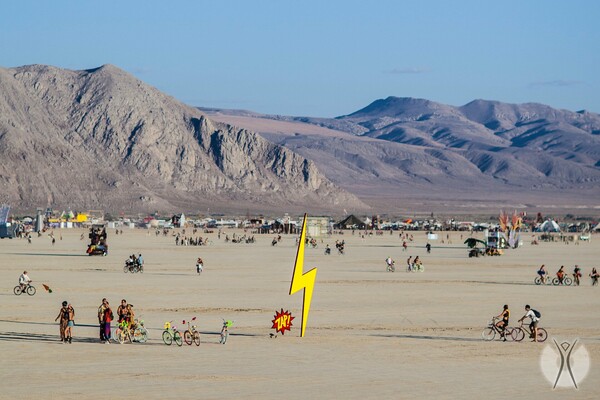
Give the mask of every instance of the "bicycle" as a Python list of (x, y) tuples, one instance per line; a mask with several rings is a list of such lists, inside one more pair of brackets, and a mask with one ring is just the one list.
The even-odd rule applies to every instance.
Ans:
[(143, 271), (140, 266), (136, 263), (130, 263), (126, 262), (125, 267), (124, 265), (123, 272), (125, 273), (129, 272), (132, 273), (143, 272)]
[(125, 343), (127, 340), (130, 344), (132, 342), (132, 338), (129, 324), (128, 322), (124, 320), (125, 321), (119, 322), (117, 327), (113, 336), (115, 341), (121, 344)]
[[(513, 329), (512, 333), (512, 337), (515, 341), (519, 342), (523, 340), (525, 336), (525, 333), (527, 333), (531, 339), (534, 336), (531, 330), (521, 322), (520, 326)], [(544, 342), (547, 338), (548, 335), (546, 330), (543, 328), (537, 328), (537, 336), (538, 342)]]
[(36, 291), (35, 287), (28, 283), (23, 287), (20, 285), (15, 286), (13, 290), (14, 294), (17, 295), (21, 295), (22, 293), (26, 293), (31, 296), (35, 295)]
[(562, 284), (558, 277), (553, 278), (552, 282), (554, 286), (555, 285), (561, 285), (570, 286), (573, 282), (571, 278), (566, 276), (565, 276), (562, 281)]
[(234, 321), (231, 320), (227, 320), (223, 319), (223, 324), (222, 329), (220, 334), (221, 336), (219, 344), (225, 344), (228, 338), (228, 328), (232, 326)]
[(162, 336), (163, 342), (167, 345), (171, 345), (174, 340), (177, 346), (182, 346), (183, 342), (180, 332), (176, 328), (176, 327), (171, 325), (172, 320), (168, 322), (165, 322), (164, 326), (164, 330)]
[(492, 341), (495, 337), (497, 332), (502, 337), (503, 335), (505, 340), (514, 339), (513, 334), (515, 328), (509, 327), (505, 327), (504, 330), (500, 329), (496, 324), (496, 320), (497, 322), (499, 318), (493, 317), (492, 318), (485, 329), (482, 332), (482, 338), (486, 341)]
[(536, 285), (540, 285), (544, 284), (547, 285), (551, 285), (553, 280), (548, 277), (542, 278), (542, 277), (538, 275), (534, 280), (534, 282)]
[(395, 272), (395, 262), (393, 261), (389, 262), (391, 263), (386, 262), (386, 271), (389, 272)]
[[(196, 317), (193, 317), (192, 320), (188, 321), (187, 322), (188, 327), (186, 331), (184, 331), (184, 340), (187, 345), (192, 345), (192, 343), (195, 343), (197, 347), (198, 346), (200, 345), (200, 335), (196, 328), (198, 328), (194, 325), (190, 325), (192, 321), (196, 320)], [(182, 322), (184, 325), (186, 322), (184, 319)]]
[(148, 338), (148, 332), (144, 325), (144, 321), (140, 319), (135, 319), (134, 322), (134, 327), (132, 340), (140, 343), (144, 343), (147, 342)]

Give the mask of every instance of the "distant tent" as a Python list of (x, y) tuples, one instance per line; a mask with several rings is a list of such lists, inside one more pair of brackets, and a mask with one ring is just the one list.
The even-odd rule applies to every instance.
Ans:
[(538, 231), (543, 232), (560, 232), (560, 228), (558, 224), (553, 220), (547, 220), (538, 227)]
[(362, 230), (366, 228), (366, 224), (354, 215), (350, 215), (343, 220), (335, 224), (336, 229), (353, 229), (353, 228)]

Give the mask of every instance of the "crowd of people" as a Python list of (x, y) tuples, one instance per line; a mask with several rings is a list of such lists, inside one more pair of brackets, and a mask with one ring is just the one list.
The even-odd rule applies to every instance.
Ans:
[[(578, 286), (580, 285), (580, 281), (582, 276), (582, 270), (579, 265), (575, 265), (572, 272), (573, 282)], [(542, 283), (546, 283), (549, 278), (549, 274), (544, 263), (537, 271)], [(563, 284), (567, 275), (564, 265), (561, 265), (556, 274), (559, 284)], [(589, 274), (589, 275), (592, 280), (592, 285), (596, 286), (598, 283), (598, 279), (600, 275), (594, 266)]]

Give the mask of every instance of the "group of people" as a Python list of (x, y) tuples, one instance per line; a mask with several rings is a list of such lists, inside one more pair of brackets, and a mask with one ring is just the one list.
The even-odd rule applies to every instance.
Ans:
[(198, 246), (207, 245), (208, 243), (208, 237), (204, 238), (200, 236), (198, 237), (182, 237), (178, 234), (177, 233), (175, 240), (176, 247), (177, 246)]
[[(114, 315), (111, 307), (107, 299), (103, 297), (101, 304), (98, 309), (98, 315), (100, 339), (104, 344), (109, 344), (112, 337), (111, 334), (111, 323), (114, 319)], [(118, 323), (120, 324), (125, 322), (130, 329), (132, 329), (134, 324), (134, 314), (133, 305), (127, 303), (126, 299), (122, 299), (121, 303), (117, 309)]]
[(415, 271), (423, 272), (424, 270), (423, 264), (418, 255), (413, 260), (411, 255), (407, 260), (407, 271), (410, 272), (417, 272)]
[(75, 311), (71, 304), (66, 301), (62, 301), (62, 306), (57, 317), (56, 316), (55, 321), (60, 321), (59, 324), (60, 336), (62, 344), (68, 343), (72, 343), (72, 336), (73, 332)]
[(136, 266), (141, 270), (143, 270), (144, 261), (141, 253), (137, 256), (137, 258), (135, 254), (130, 255), (126, 260), (125, 262), (127, 266)]
[[(517, 322), (521, 322), (528, 318), (530, 319), (530, 337), (533, 342), (537, 342), (538, 336), (538, 323), (542, 315), (537, 311), (531, 308), (530, 305), (525, 305), (525, 309), (526, 313)], [(507, 341), (505, 333), (505, 329), (509, 326), (510, 312), (508, 305), (504, 305), (502, 311), (499, 315), (493, 318), (499, 319), (496, 325), (500, 331), (500, 335), (503, 341)]]
[[(580, 284), (580, 279), (582, 276), (582, 272), (581, 268), (577, 265), (575, 265), (572, 273), (575, 284), (578, 285)], [(538, 270), (537, 273), (542, 281), (544, 284), (548, 278), (548, 272), (546, 268), (544, 263)], [(563, 283), (566, 273), (564, 269), (564, 265), (562, 265), (556, 273), (556, 277), (558, 278), (560, 284), (564, 284)], [(598, 279), (600, 275), (597, 271), (596, 268), (592, 268), (592, 271), (589, 275), (592, 280), (592, 283), (594, 286), (598, 284)]]

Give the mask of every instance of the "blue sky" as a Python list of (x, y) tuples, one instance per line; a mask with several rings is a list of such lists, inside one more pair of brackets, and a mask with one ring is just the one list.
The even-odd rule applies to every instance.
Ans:
[(600, 2), (539, 0), (491, 2), (485, 1), (273, 1), (58, 1), (3, 0), (0, 15), (0, 66), (13, 67), (28, 64), (47, 64), (70, 69), (87, 69), (110, 63), (188, 104), (198, 106), (247, 109), (265, 113), (330, 117), (351, 113), (377, 99), (392, 96), (424, 98), (453, 105), (461, 105), (478, 98), (515, 103), (538, 102), (565, 109), (600, 111)]

